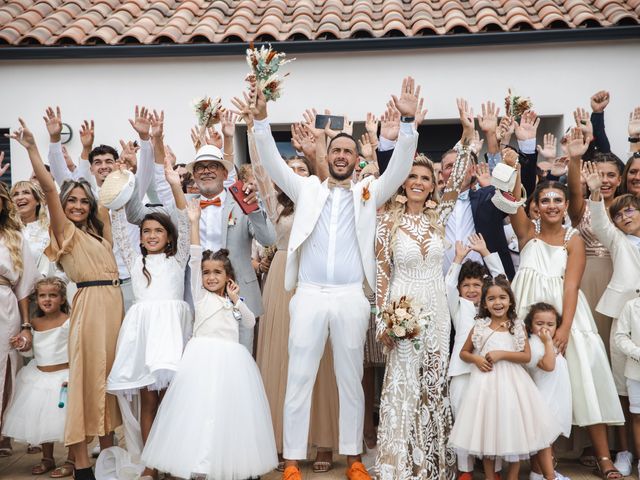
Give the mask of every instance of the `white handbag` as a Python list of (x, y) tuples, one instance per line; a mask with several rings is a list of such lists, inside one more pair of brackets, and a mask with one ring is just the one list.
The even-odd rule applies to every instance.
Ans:
[(516, 170), (508, 165), (504, 163), (498, 163), (494, 168), (492, 172), (492, 177), (491, 184), (500, 190), (507, 192), (511, 192), (515, 186), (516, 176)]

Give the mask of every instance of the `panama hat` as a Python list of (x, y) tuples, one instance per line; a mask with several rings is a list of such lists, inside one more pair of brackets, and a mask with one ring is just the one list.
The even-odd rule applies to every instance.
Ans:
[(190, 162), (186, 164), (185, 168), (193, 175), (193, 168), (197, 162), (214, 161), (221, 163), (228, 173), (234, 170), (234, 166), (233, 162), (225, 159), (222, 151), (217, 147), (213, 145), (205, 145), (198, 150), (194, 159)]
[(113, 170), (105, 179), (99, 193), (99, 197), (100, 203), (110, 210), (116, 210), (124, 206), (129, 200), (133, 193), (135, 185), (135, 177), (133, 173), (127, 170)]

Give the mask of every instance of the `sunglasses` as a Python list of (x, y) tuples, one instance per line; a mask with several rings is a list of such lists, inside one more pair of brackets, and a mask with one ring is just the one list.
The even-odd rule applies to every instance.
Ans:
[(622, 221), (623, 217), (631, 218), (638, 210), (632, 207), (628, 207), (618, 212), (612, 219), (616, 222)]

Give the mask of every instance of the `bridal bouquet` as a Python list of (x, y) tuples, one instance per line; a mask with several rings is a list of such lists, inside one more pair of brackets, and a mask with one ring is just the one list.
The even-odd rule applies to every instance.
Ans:
[(206, 96), (199, 99), (195, 99), (192, 103), (197, 119), (199, 126), (203, 128), (209, 128), (220, 121), (221, 114), (225, 111), (221, 104), (221, 99), (217, 96), (213, 101), (210, 97)]
[(509, 88), (505, 101), (506, 114), (513, 117), (519, 122), (521, 117), (524, 112), (533, 108), (533, 104), (531, 100), (527, 97), (523, 97), (519, 96), (514, 93)]
[(406, 296), (402, 296), (399, 300), (388, 304), (381, 313), (382, 320), (386, 326), (386, 331), (389, 337), (396, 341), (407, 339), (411, 340), (416, 350), (420, 348), (419, 341), (417, 337), (420, 332), (420, 327), (418, 321), (419, 314), (412, 305), (410, 300)]
[[(282, 81), (279, 77), (277, 73), (281, 67), (295, 59), (290, 60), (286, 60), (286, 54), (282, 52), (276, 52), (269, 44), (269, 47), (261, 46), (260, 49), (254, 48), (252, 42), (246, 52), (246, 60), (252, 72), (247, 76), (247, 81), (255, 80), (258, 88), (262, 91), (267, 101), (276, 100), (280, 97)], [(287, 72), (283, 77), (289, 76)]]

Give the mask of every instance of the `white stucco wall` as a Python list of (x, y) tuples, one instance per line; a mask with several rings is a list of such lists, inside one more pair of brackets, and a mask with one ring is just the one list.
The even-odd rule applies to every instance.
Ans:
[[(465, 96), (479, 112), (482, 101), (492, 100), (501, 104), (508, 87), (532, 98), (539, 115), (564, 115), (564, 128), (573, 121), (571, 113), (575, 107), (589, 108), (589, 95), (600, 89), (610, 90), (612, 98), (606, 113), (607, 130), (614, 152), (622, 156), (627, 152), (627, 120), (632, 107), (640, 104), (640, 41), (457, 48), (329, 54), (298, 54), (295, 62), (285, 67), (291, 74), (286, 80), (284, 97), (269, 106), (272, 122), (287, 123), (300, 120), (304, 108), (313, 106), (349, 115), (350, 119), (363, 120), (367, 111), (381, 112), (390, 94), (398, 92), (402, 77), (410, 73), (422, 85), (430, 120), (456, 119), (455, 97)], [(117, 145), (120, 138), (133, 138), (134, 133), (127, 121), (133, 114), (133, 105), (138, 104), (165, 110), (165, 137), (182, 162), (194, 153), (187, 133), (196, 120), (189, 105), (192, 99), (201, 95), (221, 96), (226, 104), (243, 89), (247, 67), (243, 56), (143, 59), (26, 61), (0, 62), (0, 128), (16, 127), (18, 115), (33, 129), (44, 157), (48, 138), (42, 117), (46, 105), (61, 105), (64, 122), (71, 125), (76, 135), (68, 146), (74, 157), (79, 154), (80, 146), (77, 130), (82, 119), (91, 118), (96, 121), (96, 142)], [(23, 148), (11, 142), (13, 181), (29, 177), (30, 166)]]

